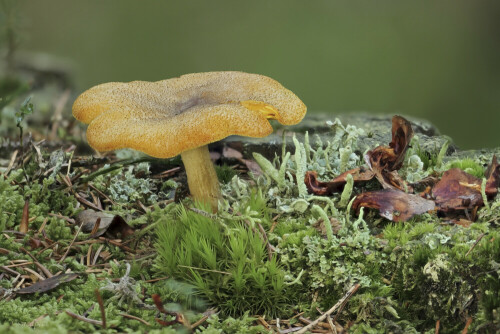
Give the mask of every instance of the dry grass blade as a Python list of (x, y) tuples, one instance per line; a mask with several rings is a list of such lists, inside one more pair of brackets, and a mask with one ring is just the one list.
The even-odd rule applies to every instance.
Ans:
[(151, 326), (151, 324), (145, 320), (135, 316), (123, 313), (120, 313), (120, 315), (126, 318), (133, 319), (131, 320), (136, 320), (148, 326)]
[(28, 232), (29, 222), (29, 200), (26, 200), (24, 205), (22, 217), (20, 226), (19, 227), (19, 232), (23, 233), (27, 233)]
[(466, 334), (468, 333), (468, 329), (471, 324), (473, 320), (473, 318), (472, 317), (468, 317), (466, 323), (466, 324), (464, 328), (461, 333), (462, 334)]
[(103, 326), (102, 322), (97, 320), (87, 318), (76, 314), (70, 311), (66, 310), (65, 312), (70, 316), (75, 319), (82, 321), (98, 326)]

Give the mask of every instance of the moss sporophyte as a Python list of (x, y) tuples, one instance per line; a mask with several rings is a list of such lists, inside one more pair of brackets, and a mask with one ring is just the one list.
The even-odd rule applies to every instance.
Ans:
[[(76, 157), (65, 151), (46, 152), (42, 147), (25, 166), (31, 182), (26, 182), (19, 162), (0, 178), (0, 333), (132, 332), (139, 333), (201, 332), (206, 333), (257, 333), (304, 330), (308, 323), (320, 319), (313, 329), (355, 333), (434, 333), (438, 322), (440, 333), (473, 332), (495, 332), (499, 327), (500, 200), (492, 194), (497, 190), (499, 169), (490, 156), (485, 159), (448, 158), (444, 145), (430, 152), (418, 138), (409, 136), (408, 124), (398, 118), (391, 140), (365, 149), (366, 131), (336, 120), (325, 124), (327, 135), (283, 135), (283, 149), (274, 155), (264, 151), (251, 154), (261, 169), (248, 174), (240, 160), (225, 159), (226, 166), (218, 167), (220, 195), (216, 214), (210, 201), (193, 201), (181, 193), (185, 177), (178, 165), (165, 170), (156, 160), (132, 159), (116, 162), (112, 155), (100, 160)], [(180, 87), (183, 76), (171, 82), (111, 84), (96, 87), (87, 103), (97, 115), (89, 127), (89, 139), (92, 143), (99, 118), (114, 132), (136, 118), (140, 124), (162, 123), (145, 115), (154, 101), (163, 108), (160, 85)], [(214, 83), (203, 86), (210, 90), (180, 96), (175, 105), (181, 116), (207, 107), (237, 109), (267, 126), (269, 118), (283, 117), (285, 108), (261, 96), (233, 97), (227, 108), (217, 101), (219, 73), (188, 79), (203, 82), (214, 75)], [(81, 211), (91, 208), (100, 212), (92, 217), (120, 216), (135, 232), (128, 238), (118, 239), (111, 230), (95, 238), (76, 221)], [(244, 85), (250, 80), (269, 85), (299, 106), (296, 97), (268, 78), (232, 72), (226, 78), (234, 91), (238, 79)], [(18, 290), (70, 272), (79, 276), (40, 294), (15, 294)], [(449, 204), (451, 199), (440, 195), (453, 183), (460, 195), (467, 191), (472, 201)], [(117, 105), (124, 118), (113, 125), (106, 115)], [(417, 196), (440, 207), (429, 211), (411, 196)], [(383, 202), (362, 197), (397, 192)], [(26, 235), (15, 231), (24, 218), (30, 223)], [(29, 214), (23, 218), (25, 195), (29, 197)], [(471, 177), (455, 171), (446, 177), (446, 171), (458, 167)], [(90, 224), (98, 230), (105, 219)], [(167, 145), (153, 140), (158, 150)], [(102, 303), (97, 300), (95, 290), (102, 296)], [(117, 95), (107, 94), (110, 87)]]

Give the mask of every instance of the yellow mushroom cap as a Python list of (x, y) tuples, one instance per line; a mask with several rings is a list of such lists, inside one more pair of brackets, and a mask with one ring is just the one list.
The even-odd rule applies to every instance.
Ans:
[(95, 86), (81, 94), (73, 104), (73, 116), (82, 122), (90, 124), (87, 131), (87, 138), (90, 145), (98, 151), (106, 151), (123, 148), (136, 149), (154, 157), (165, 158), (176, 156), (182, 152), (220, 140), (230, 135), (237, 135), (253, 137), (265, 137), (273, 131), (268, 119), (273, 118), (285, 125), (298, 124), (306, 114), (306, 107), (296, 95), (271, 78), (261, 75), (230, 71), (187, 74), (180, 77), (154, 82), (136, 81), (128, 83), (111, 82)]

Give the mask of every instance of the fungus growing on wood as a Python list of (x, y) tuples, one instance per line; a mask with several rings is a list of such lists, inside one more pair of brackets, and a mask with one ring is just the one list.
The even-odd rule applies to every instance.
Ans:
[(124, 148), (131, 148), (158, 158), (170, 158), (180, 154), (186, 170), (190, 192), (194, 199), (210, 203), (215, 213), (220, 193), (218, 180), (210, 158), (207, 144), (220, 140), (230, 135), (237, 135), (253, 137), (265, 137), (273, 131), (268, 119), (275, 119), (285, 125), (299, 124), (306, 112), (306, 107), (296, 95), (276, 81), (265, 76), (240, 72), (208, 72), (189, 74), (179, 77), (156, 82), (135, 81), (128, 83), (110, 82), (93, 87), (81, 94), (73, 104), (73, 116), (83, 122), (88, 124), (87, 137), (89, 144), (98, 151), (106, 151)]

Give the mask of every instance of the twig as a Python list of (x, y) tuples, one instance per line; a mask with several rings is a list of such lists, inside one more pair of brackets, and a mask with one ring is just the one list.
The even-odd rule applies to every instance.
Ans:
[(197, 327), (204, 323), (209, 317), (209, 316), (204, 315), (206, 316), (204, 316), (193, 324), (191, 326), (191, 330), (193, 330)]
[(15, 150), (13, 154), (12, 155), (7, 168), (4, 174), (6, 177), (12, 169), (13, 167), (18, 154), (19, 150)]
[(102, 321), (91, 319), (78, 315), (70, 311), (66, 310), (65, 309), (66, 314), (67, 314), (73, 318), (78, 320), (82, 321), (98, 326), (103, 326)]
[(21, 221), (19, 228), (19, 232), (23, 233), (27, 233), (29, 228), (29, 200), (26, 200), (24, 206)]
[(40, 281), (44, 281), (46, 278), (40, 275), (40, 274), (33, 270), (29, 268), (21, 268), (25, 271), (32, 274), (33, 275), (37, 277)]
[(50, 216), (52, 216), (66, 221), (71, 224), (75, 224), (76, 223), (74, 219), (58, 214), (50, 213), (47, 214)]
[(164, 276), (166, 277), (162, 277), (148, 280), (144, 281), (146, 283), (153, 283), (158, 281), (163, 280), (170, 278), (169, 276)]
[(305, 333), (310, 330), (320, 322), (324, 320), (327, 316), (329, 316), (339, 308), (343, 308), (351, 296), (359, 289), (360, 285), (358, 283), (354, 285), (354, 286), (350, 288), (344, 297), (337, 302), (334, 306), (318, 318), (297, 332), (297, 334), (301, 334)]
[(267, 250), (268, 252), (268, 257), (270, 261), (272, 259), (273, 251), (275, 250), (268, 240), (268, 238), (266, 233), (263, 227), (260, 223), (257, 223), (258, 226), (261, 233), (262, 238), (266, 245)]
[(96, 288), (94, 291), (95, 295), (99, 305), (101, 316), (102, 322), (102, 326), (105, 330), (106, 328), (106, 315), (104, 306), (102, 298), (99, 292), (99, 289)]
[(145, 320), (135, 316), (124, 313), (120, 313), (120, 315), (126, 318), (133, 319), (131, 320), (136, 320), (148, 326), (151, 326), (151, 324)]
[(82, 222), (79, 227), (73, 239), (70, 244), (67, 248), (66, 252), (64, 254), (58, 262), (59, 264), (65, 259), (71, 248), (73, 244), (76, 240), (80, 232), (83, 225), (83, 222)]
[(472, 251), (475, 247), (481, 240), (485, 235), (485, 233), (481, 233), (481, 235), (476, 239), (475, 243), (474, 243), (466, 254), (465, 257), (467, 257)]
[(0, 266), (0, 270), (2, 270), (12, 275), (16, 275), (21, 276), (21, 274), (16, 271), (4, 266)]
[(25, 253), (32, 259), (34, 263), (47, 277), (47, 278), (51, 278), (53, 275), (47, 268), (40, 263), (38, 261), (35, 257), (34, 255), (33, 255), (27, 250), (23, 247), (18, 248)]
[(435, 329), (435, 334), (439, 334), (440, 326), (440, 321), (439, 318), (436, 322)]
[(468, 333), (468, 329), (471, 324), (473, 320), (473, 318), (472, 317), (468, 317), (466, 323), (466, 324), (464, 328), (461, 333), (462, 334), (466, 334)]

